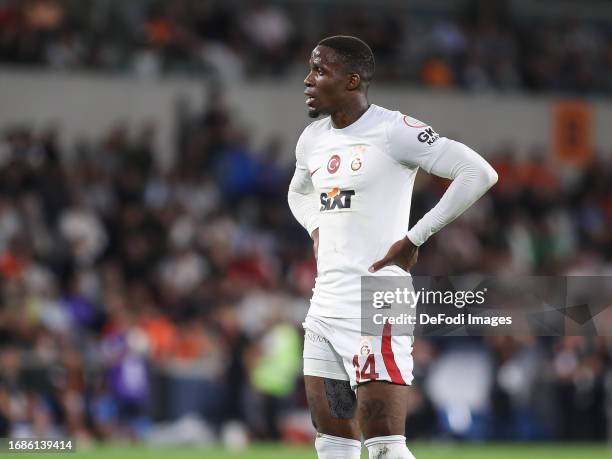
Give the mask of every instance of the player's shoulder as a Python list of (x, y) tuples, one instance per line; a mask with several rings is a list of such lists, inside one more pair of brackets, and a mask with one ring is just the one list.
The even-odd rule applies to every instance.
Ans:
[(376, 106), (376, 111), (378, 116), (380, 120), (392, 124), (404, 127), (416, 129), (421, 129), (429, 126), (428, 124), (410, 115), (398, 110), (394, 110), (385, 108), (384, 107)]
[(328, 130), (330, 126), (331, 116), (326, 116), (326, 117), (316, 120), (310, 123), (306, 126), (302, 132), (302, 136), (315, 135), (319, 134), (321, 131)]
[(296, 149), (296, 155), (303, 155), (311, 147), (313, 142), (319, 137), (321, 133), (327, 129), (329, 129), (330, 117), (326, 117), (319, 120), (315, 120), (306, 126), (301, 133), (298, 139)]

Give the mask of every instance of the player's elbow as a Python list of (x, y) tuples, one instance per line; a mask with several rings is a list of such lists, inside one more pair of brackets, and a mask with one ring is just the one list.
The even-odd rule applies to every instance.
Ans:
[(299, 220), (297, 216), (299, 212), (299, 209), (303, 201), (303, 195), (290, 188), (287, 193), (287, 202), (290, 209), (294, 216)]
[(294, 206), (297, 196), (296, 197), (297, 193), (295, 191), (290, 188), (289, 188), (287, 192), (287, 203), (288, 203), (290, 207)]
[(466, 177), (469, 177), (469, 181), (474, 184), (474, 187), (479, 189), (481, 194), (486, 192), (498, 181), (498, 173), (487, 163), (482, 160), (482, 163), (469, 169), (469, 172), (466, 172)]
[(486, 161), (482, 160), (476, 163), (473, 163), (463, 169), (459, 175), (459, 176), (463, 175), (467, 181), (474, 184), (474, 186), (485, 192), (493, 186), (498, 181), (498, 174)]
[(489, 165), (487, 165), (487, 167), (484, 172), (484, 178), (487, 188), (488, 189), (489, 189), (498, 182), (498, 175), (494, 168)]
[(497, 183), (498, 179), (498, 175), (494, 168), (487, 163), (484, 163), (479, 169), (479, 180), (482, 184), (487, 190)]
[(498, 175), (494, 168), (482, 158), (477, 164), (473, 164), (472, 172), (473, 176), (476, 181), (485, 191), (491, 188), (498, 180)]

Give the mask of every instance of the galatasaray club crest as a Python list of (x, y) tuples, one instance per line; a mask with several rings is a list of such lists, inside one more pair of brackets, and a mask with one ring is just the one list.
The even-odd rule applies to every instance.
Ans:
[(360, 353), (362, 356), (366, 356), (370, 354), (371, 350), (370, 341), (370, 339), (366, 337), (361, 337)]
[(366, 145), (356, 145), (351, 148), (351, 160), (350, 167), (353, 172), (360, 170), (363, 165), (364, 159), (364, 153), (366, 149)]

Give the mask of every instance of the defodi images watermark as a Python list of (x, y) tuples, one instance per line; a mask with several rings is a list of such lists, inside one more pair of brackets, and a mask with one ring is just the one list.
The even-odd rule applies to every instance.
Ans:
[(395, 277), (367, 276), (361, 278), (361, 302), (362, 332), (364, 336), (381, 336), (384, 325), (393, 326), (393, 335), (432, 336), (484, 336), (488, 335), (551, 336), (579, 335), (590, 336), (612, 336), (612, 277), (594, 276), (400, 276)]

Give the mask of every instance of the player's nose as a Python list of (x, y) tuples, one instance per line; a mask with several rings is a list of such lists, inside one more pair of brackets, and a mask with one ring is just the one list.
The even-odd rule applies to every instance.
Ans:
[(309, 87), (313, 86), (312, 75), (312, 71), (308, 73), (304, 80), (304, 82), (305, 86)]

